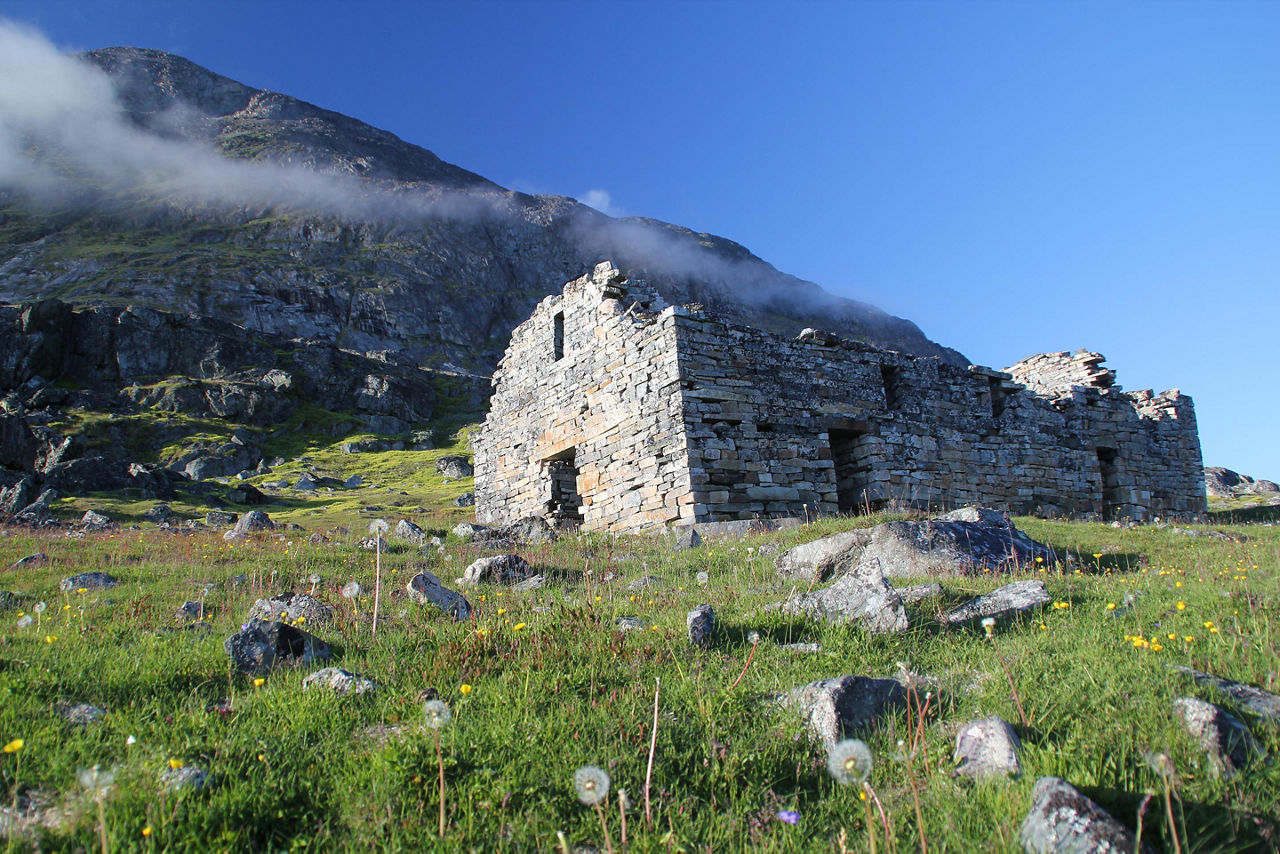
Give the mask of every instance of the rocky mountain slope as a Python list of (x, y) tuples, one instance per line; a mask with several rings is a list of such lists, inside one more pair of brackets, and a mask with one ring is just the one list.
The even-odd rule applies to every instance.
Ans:
[(672, 303), (696, 302), (733, 320), (788, 334), (813, 325), (853, 339), (964, 364), (964, 357), (927, 339), (914, 324), (786, 275), (732, 241), (653, 220), (611, 218), (567, 197), (515, 193), (377, 128), (281, 94), (247, 87), (174, 55), (132, 48), (109, 48), (62, 60), (69, 101), (43, 105), (29, 116), (0, 116), (0, 142), (10, 146), (0, 167), (0, 304), (0, 374), (0, 511), (14, 512), (49, 486), (80, 491), (134, 486), (161, 496), (176, 482), (232, 473), (258, 465), (283, 429), (408, 435), (437, 417), (442, 403), (455, 414), (482, 415), (487, 376), (504, 349), (510, 332), (540, 299), (605, 258), (654, 285)]

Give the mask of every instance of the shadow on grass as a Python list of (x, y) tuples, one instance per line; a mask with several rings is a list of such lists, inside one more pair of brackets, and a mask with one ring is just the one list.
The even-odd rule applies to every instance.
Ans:
[[(1183, 851), (1242, 852), (1280, 850), (1280, 824), (1275, 819), (1225, 807), (1190, 801), (1174, 797), (1172, 806), (1179, 833), (1179, 845)], [(1141, 841), (1156, 851), (1174, 852), (1175, 846), (1170, 832), (1163, 794), (1148, 795), (1110, 788), (1088, 787), (1079, 790), (1132, 830), (1136, 830), (1140, 819), (1143, 830)]]
[(1211, 511), (1206, 514), (1211, 524), (1226, 525), (1243, 524), (1280, 521), (1280, 506), (1263, 506), (1217, 511)]

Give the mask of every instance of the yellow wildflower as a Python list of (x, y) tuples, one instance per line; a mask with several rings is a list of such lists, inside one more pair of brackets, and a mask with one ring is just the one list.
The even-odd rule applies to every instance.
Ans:
[(25, 743), (23, 739), (19, 738), (12, 740), (3, 747), (3, 753), (14, 753), (22, 749)]
[(169, 767), (174, 770), (177, 770), (183, 767), (185, 763), (181, 759), (172, 758), (168, 760)]
[(518, 622), (520, 623), (515, 624), (513, 628), (514, 631), (520, 631), (526, 627), (526, 623), (522, 622)]
[(460, 693), (465, 696), (472, 692), (472, 685), (465, 683), (460, 686)]

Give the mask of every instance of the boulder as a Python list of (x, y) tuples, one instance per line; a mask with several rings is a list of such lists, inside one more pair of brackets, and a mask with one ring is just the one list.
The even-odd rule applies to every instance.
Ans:
[(672, 527), (669, 537), (670, 546), (672, 551), (681, 551), (701, 546), (702, 539), (697, 530), (689, 525)]
[(292, 623), (302, 622), (314, 625), (324, 625), (333, 619), (333, 608), (320, 602), (307, 593), (281, 593), (269, 598), (256, 600), (249, 612), (247, 619), (264, 621), (277, 620)]
[(1038, 557), (1047, 565), (1056, 562), (1056, 554), (1045, 545), (1037, 543), (1010, 525), (948, 519), (883, 523), (873, 530), (870, 541), (859, 557), (859, 566), (877, 562), (885, 577), (953, 576), (977, 574), (985, 570), (1000, 572), (1035, 566)]
[(485, 532), (492, 530), (485, 526), (464, 522), (456, 525), (451, 532), (454, 536), (464, 541), (472, 541)]
[(1044, 583), (1039, 580), (1033, 579), (1010, 583), (960, 606), (942, 617), (942, 622), (946, 625), (954, 626), (989, 617), (994, 618), (1002, 618), (1047, 604), (1052, 600)]
[(856, 565), (865, 547), (871, 541), (872, 529), (857, 529), (826, 537), (794, 547), (775, 558), (775, 566), (782, 577), (806, 581), (824, 581)]
[(475, 505), (475, 496), (474, 492), (467, 492), (454, 499), (453, 504), (458, 507), (471, 507)]
[(16, 482), (0, 490), (0, 516), (14, 516), (31, 503), (35, 494), (36, 483), (33, 477), (29, 475), (23, 477)]
[(207, 770), (196, 766), (183, 764), (176, 768), (171, 767), (162, 772), (160, 779), (162, 787), (169, 792), (175, 792), (183, 790), (197, 791), (212, 786), (212, 778)]
[(305, 677), (302, 684), (304, 691), (313, 687), (325, 688), (339, 694), (356, 694), (373, 693), (376, 687), (374, 682), (368, 678), (351, 673), (341, 668), (335, 667), (329, 667), (314, 672)]
[(944, 592), (942, 585), (936, 582), (929, 582), (896, 589), (904, 604), (913, 604), (928, 599), (942, 596)]
[(829, 587), (809, 593), (795, 595), (781, 605), (784, 613), (800, 615), (834, 624), (858, 623), (873, 633), (901, 632), (908, 628), (908, 620), (901, 597), (896, 593), (875, 566), (861, 566), (844, 573)]
[(395, 526), (394, 533), (397, 537), (408, 540), (418, 545), (424, 544), (428, 540), (428, 535), (424, 530), (414, 523), (406, 519), (400, 519)]
[(1191, 676), (1197, 683), (1210, 685), (1230, 698), (1241, 707), (1251, 713), (1273, 724), (1280, 724), (1280, 696), (1246, 684), (1236, 682), (1183, 666), (1173, 666), (1175, 671)]
[(870, 729), (881, 714), (905, 706), (907, 694), (901, 684), (894, 680), (848, 675), (814, 682), (796, 688), (778, 698), (782, 705), (799, 713), (811, 735), (818, 739), (828, 751), (839, 741)]
[(477, 540), (482, 536), (489, 539), (509, 541), (515, 543), (534, 544), (534, 545), (554, 542), (558, 537), (557, 533), (545, 519), (535, 516), (530, 516), (522, 518), (496, 529), (489, 529), (493, 534), (478, 535)]
[(524, 580), (533, 574), (529, 564), (520, 556), (512, 554), (503, 554), (478, 559), (468, 566), (459, 581), (466, 584), (495, 583), (511, 585)]
[[(1035, 784), (1031, 807), (1020, 828), (1020, 839), (1023, 849), (1030, 854), (1131, 854), (1139, 849), (1134, 834), (1126, 827), (1091, 800), (1062, 779), (1051, 777), (1040, 777)], [(1150, 852), (1145, 844), (1141, 850)]]
[(100, 722), (106, 717), (106, 710), (90, 703), (60, 701), (55, 704), (55, 711), (66, 723), (77, 726), (86, 726)]
[(703, 603), (687, 613), (686, 622), (689, 640), (693, 646), (705, 649), (709, 647), (716, 631), (716, 619), (713, 609), (709, 604)]
[(48, 555), (42, 552), (38, 552), (21, 557), (10, 566), (14, 569), (27, 568), (42, 565), (49, 562)]
[(474, 470), (467, 457), (462, 455), (444, 455), (437, 460), (435, 469), (438, 474), (453, 479), (459, 479), (473, 476)]
[(265, 530), (270, 530), (276, 527), (266, 512), (254, 510), (246, 513), (240, 517), (233, 528), (224, 535), (224, 540), (233, 541), (245, 539), (249, 533)]
[(205, 524), (210, 527), (215, 528), (219, 528), (235, 524), (238, 519), (238, 514), (229, 511), (217, 510), (207, 511), (205, 518)]
[(143, 513), (143, 519), (156, 525), (167, 524), (172, 524), (180, 520), (178, 516), (167, 504), (162, 503), (154, 505)]
[(430, 604), (440, 609), (457, 621), (465, 621), (471, 617), (471, 605), (462, 595), (443, 586), (435, 575), (425, 571), (421, 571), (410, 579), (406, 588), (411, 601), (421, 604)]
[(225, 640), (224, 648), (234, 668), (241, 673), (253, 674), (266, 672), (279, 665), (292, 664), (309, 664), (330, 659), (331, 652), (328, 644), (306, 631), (276, 620), (264, 621), (255, 619), (248, 622), (243, 629)]
[(200, 621), (211, 615), (212, 611), (212, 607), (202, 601), (186, 601), (174, 614), (175, 621), (190, 622)]
[(1214, 704), (1192, 697), (1183, 697), (1175, 700), (1173, 704), (1174, 716), (1207, 754), (1213, 773), (1228, 780), (1262, 755), (1262, 751), (1249, 730), (1240, 720)]
[(260, 506), (268, 503), (267, 496), (251, 484), (241, 484), (227, 492), (227, 501), (244, 506)]
[(88, 531), (101, 531), (113, 527), (113, 523), (108, 516), (89, 509), (82, 517), (79, 524), (82, 529)]
[(957, 733), (954, 760), (957, 765), (954, 773), (973, 778), (983, 778), (1003, 776), (1018, 776), (1021, 772), (1021, 742), (1009, 723), (998, 717), (994, 717), (964, 723)]
[(107, 573), (98, 571), (74, 575), (64, 579), (60, 582), (59, 589), (65, 592), (75, 591), (80, 589), (93, 590), (105, 589), (116, 586), (119, 581)]

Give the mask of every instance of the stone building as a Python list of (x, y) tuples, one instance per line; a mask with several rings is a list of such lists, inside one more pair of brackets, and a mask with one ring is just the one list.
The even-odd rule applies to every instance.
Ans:
[(1096, 352), (1052, 353), (1030, 357), (1002, 372), (979, 366), (956, 368), (933, 357), (914, 357), (807, 330), (793, 341), (705, 316), (697, 307), (665, 306), (655, 291), (604, 262), (541, 303), (517, 330), (493, 378), (492, 410), (475, 440), (476, 509), (479, 522), (496, 523), (534, 514), (595, 530), (634, 531), (661, 526), (773, 516), (854, 513), (894, 504), (949, 507), (977, 503), (1023, 513), (1144, 517), (1197, 514), (1206, 509), (1202, 461), (1192, 399), (1177, 392), (1122, 392)]

